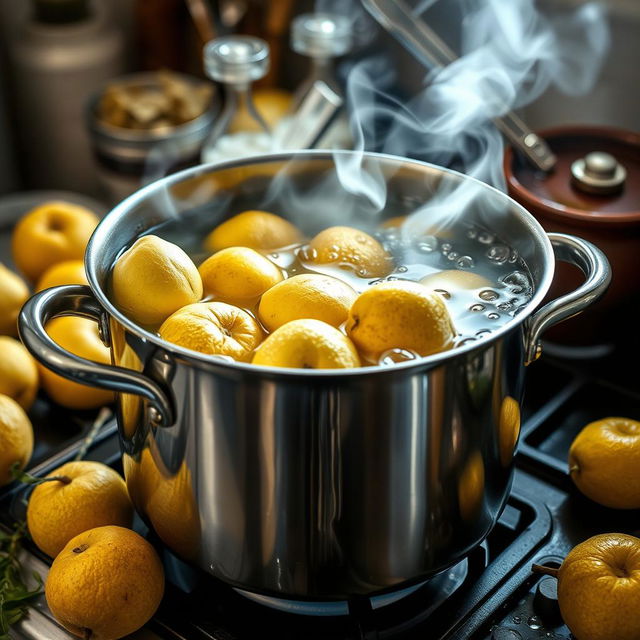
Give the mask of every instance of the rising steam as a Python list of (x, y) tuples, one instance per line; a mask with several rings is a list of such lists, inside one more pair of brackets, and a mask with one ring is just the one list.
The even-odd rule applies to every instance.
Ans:
[[(425, 69), (423, 86), (412, 99), (401, 101), (388, 94), (394, 73), (391, 61), (381, 56), (365, 58), (347, 71), (346, 86), (356, 151), (377, 150), (396, 155), (422, 159), (445, 166), (451, 166), (505, 191), (502, 167), (503, 139), (490, 120), (530, 103), (552, 85), (573, 96), (588, 92), (598, 75), (609, 43), (608, 29), (602, 5), (592, 3), (584, 5), (571, 14), (550, 21), (537, 11), (532, 0), (446, 0), (447, 10), (455, 16), (459, 10), (465, 16), (460, 26), (462, 47), (459, 59), (440, 70)], [(341, 185), (350, 192), (365, 196), (378, 208), (386, 202), (385, 183), (362, 170), (362, 154), (358, 157), (336, 158)], [(340, 0), (318, 0), (316, 9), (345, 13), (347, 5), (356, 26), (365, 20), (359, 3)], [(431, 224), (438, 206), (438, 216), (461, 209), (448, 195), (446, 208), (438, 198), (428, 206)], [(445, 0), (424, 0), (414, 9), (417, 15), (436, 3), (443, 10)], [(459, 194), (465, 201), (472, 196)]]

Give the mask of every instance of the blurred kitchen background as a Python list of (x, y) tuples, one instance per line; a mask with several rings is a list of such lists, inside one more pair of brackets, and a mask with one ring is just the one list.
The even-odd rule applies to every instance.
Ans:
[[(269, 73), (254, 84), (258, 89), (277, 88), (293, 94), (308, 72), (309, 59), (291, 50), (290, 23), (298, 15), (315, 10), (314, 0), (203, 0), (197, 3), (186, 0), (0, 0), (1, 55), (0, 67), (0, 194), (35, 189), (69, 190), (111, 202), (91, 148), (87, 113), (89, 97), (111, 80), (128, 73), (155, 70), (173, 70), (212, 84), (203, 70), (203, 44), (209, 37), (237, 33), (259, 36), (270, 44), (271, 66)], [(604, 66), (593, 89), (586, 96), (570, 97), (551, 89), (520, 112), (534, 130), (560, 124), (605, 124), (637, 131), (640, 127), (640, 83), (637, 76), (640, 57), (640, 3), (636, 0), (603, 0), (612, 37)], [(343, 66), (372, 53), (389, 55), (398, 71), (390, 91), (397, 95), (412, 96), (425, 78), (425, 70), (371, 19), (356, 35), (350, 52), (338, 60), (338, 79), (344, 78)], [(465, 0), (441, 0), (421, 3), (428, 7), (422, 16), (457, 52)], [(538, 8), (552, 19), (583, 4), (577, 0), (539, 0)], [(213, 22), (213, 34), (204, 22), (196, 25), (194, 18), (204, 8)], [(321, 5), (346, 12), (354, 0), (341, 0)], [(213, 93), (212, 115), (218, 117), (221, 105), (220, 93)], [(107, 168), (116, 173), (123, 168), (117, 164)], [(136, 153), (135, 144), (125, 152)], [(142, 180), (138, 174), (128, 178)]]

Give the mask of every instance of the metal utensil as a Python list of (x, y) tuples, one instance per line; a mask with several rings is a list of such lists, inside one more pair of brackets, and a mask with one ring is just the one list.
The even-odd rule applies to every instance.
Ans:
[[(381, 26), (397, 38), (400, 43), (425, 65), (437, 68), (445, 67), (456, 60), (457, 56), (439, 36), (422, 20), (412, 12), (410, 7), (402, 0), (362, 0), (365, 7)], [(527, 157), (529, 161), (539, 169), (546, 172), (553, 170), (556, 163), (556, 157), (545, 141), (527, 127), (525, 123), (513, 112), (508, 112), (504, 116), (492, 119), (494, 123), (507, 139)]]
[(323, 81), (317, 80), (312, 86), (302, 100), (299, 107), (293, 116), (286, 130), (283, 134), (279, 146), (284, 149), (306, 149), (314, 147), (320, 140), (324, 134), (343, 104), (344, 100)]

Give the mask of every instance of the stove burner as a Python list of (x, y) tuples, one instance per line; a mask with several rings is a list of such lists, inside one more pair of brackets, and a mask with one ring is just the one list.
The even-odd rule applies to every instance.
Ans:
[[(464, 560), (426, 581), (390, 592), (369, 597), (370, 605), (373, 610), (393, 604), (406, 597), (428, 584), (434, 595), (428, 604), (429, 609), (434, 609), (441, 604), (462, 585), (468, 574), (468, 568), (467, 559)], [(238, 593), (255, 602), (283, 612), (313, 616), (343, 616), (351, 613), (350, 601), (338, 601), (312, 602), (292, 600), (267, 596), (242, 590), (236, 589)]]

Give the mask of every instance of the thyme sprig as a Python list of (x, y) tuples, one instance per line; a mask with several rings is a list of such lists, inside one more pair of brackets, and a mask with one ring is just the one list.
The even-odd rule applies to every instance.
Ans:
[(13, 532), (0, 531), (0, 640), (9, 640), (9, 627), (16, 623), (27, 613), (29, 602), (43, 592), (43, 583), (40, 575), (34, 572), (33, 576), (37, 584), (33, 589), (29, 588), (26, 582), (19, 558), (23, 540), (26, 535), (26, 522), (18, 522)]

